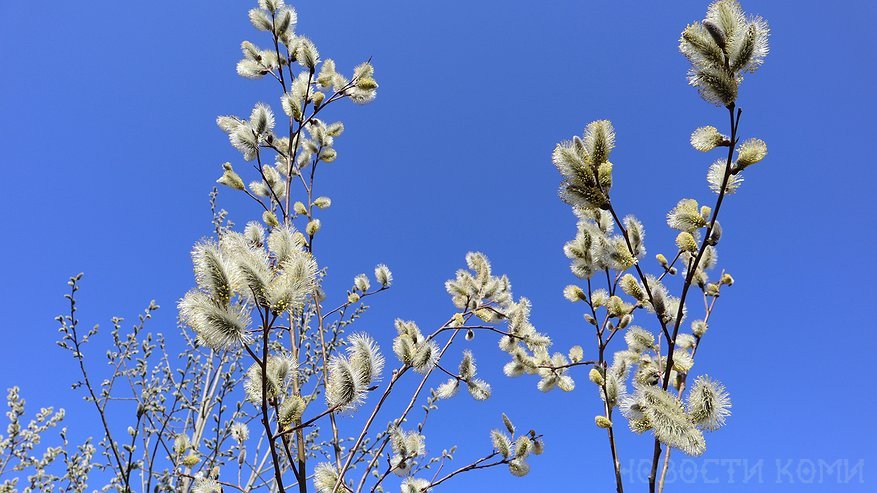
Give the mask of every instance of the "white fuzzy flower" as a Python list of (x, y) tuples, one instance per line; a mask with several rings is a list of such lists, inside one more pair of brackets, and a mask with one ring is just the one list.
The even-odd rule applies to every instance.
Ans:
[(713, 431), (722, 427), (730, 413), (731, 402), (723, 385), (704, 375), (697, 378), (691, 388), (687, 402), (688, 412), (695, 424), (705, 430)]
[(710, 151), (725, 141), (725, 137), (713, 126), (706, 126), (696, 129), (692, 134), (690, 140), (692, 146), (697, 150), (704, 152)]

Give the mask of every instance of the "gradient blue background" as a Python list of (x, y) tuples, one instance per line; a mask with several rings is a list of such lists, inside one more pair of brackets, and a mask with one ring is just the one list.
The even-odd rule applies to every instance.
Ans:
[[(689, 148), (688, 133), (704, 123), (726, 128), (726, 112), (703, 102), (685, 82), (687, 63), (676, 49), (679, 30), (704, 14), (707, 2), (425, 2), (383, 1), (366, 6), (358, 2), (298, 2), (299, 28), (345, 71), (371, 55), (381, 87), (377, 101), (369, 106), (338, 105), (329, 116), (343, 119), (348, 129), (337, 144), (340, 158), (322, 174), (320, 189), (335, 201), (323, 215), (319, 260), (330, 267), (329, 290), (340, 296), (354, 275), (385, 261), (394, 271), (396, 285), (359, 324), (387, 344), (397, 315), (433, 328), (454, 311), (442, 286), (473, 248), (488, 253), (497, 271), (510, 274), (516, 293), (533, 299), (535, 323), (563, 348), (593, 340), (577, 307), (562, 299), (562, 286), (574, 281), (560, 247), (575, 233), (574, 217), (555, 195), (559, 177), (549, 161), (554, 143), (578, 133), (591, 119), (612, 118), (618, 133), (614, 201), (622, 213), (635, 212), (646, 225), (650, 255), (673, 248), (663, 215), (683, 195), (712, 201), (704, 177), (711, 158)], [(2, 260), (0, 386), (21, 385), (30, 404), (66, 406), (74, 440), (95, 420), (91, 409), (70, 389), (75, 363), (53, 344), (68, 275), (85, 270), (80, 316), (88, 326), (119, 314), (132, 321), (152, 297), (163, 306), (151, 327), (175, 335), (175, 301), (193, 284), (188, 249), (211, 229), (207, 197), (223, 161), (240, 159), (213, 122), (216, 114), (247, 114), (255, 101), (277, 98), (271, 81), (244, 81), (233, 73), (241, 39), (259, 39), (245, 18), (251, 2), (40, 2), (4, 1), (0, 7), (0, 42), (4, 48), (0, 98)], [(771, 155), (747, 174), (745, 184), (722, 211), (721, 264), (739, 281), (721, 300), (695, 367), (726, 383), (734, 399), (733, 416), (725, 430), (708, 436), (708, 459), (763, 461), (761, 481), (713, 464), (716, 491), (872, 491), (874, 451), (873, 312), (875, 266), (874, 165), (871, 146), (875, 133), (873, 28), (877, 10), (871, 2), (748, 2), (743, 6), (768, 18), (772, 30), (771, 53), (764, 68), (744, 81), (740, 96), (743, 135), (766, 139)], [(464, 397), (444, 405), (428, 436), (431, 451), (460, 443), (459, 463), (489, 449), (487, 433), (504, 409), (524, 429), (537, 424), (548, 448), (524, 480), (499, 471), (464, 476), (444, 491), (494, 491), (612, 490), (613, 483), (604, 434), (592, 424), (600, 405), (582, 373), (575, 393), (538, 394), (535, 378), (505, 379), (499, 370), (505, 359), (490, 337), (474, 340), (482, 374), (494, 384), (494, 398), (481, 404)], [(821, 461), (865, 465), (849, 484), (837, 484), (837, 472), (811, 478), (807, 466)], [(650, 457), (651, 442), (621, 431), (622, 463)], [(220, 200), (240, 225), (257, 215), (256, 209), (224, 192)], [(700, 491), (702, 486), (678, 480), (674, 491)], [(791, 460), (793, 485), (776, 467)], [(95, 344), (91, 361), (97, 366), (103, 355)]]

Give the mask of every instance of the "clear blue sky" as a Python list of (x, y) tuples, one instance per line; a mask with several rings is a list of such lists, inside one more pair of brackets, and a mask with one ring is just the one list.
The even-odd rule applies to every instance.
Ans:
[[(516, 293), (533, 299), (535, 323), (562, 347), (592, 342), (578, 309), (561, 298), (562, 287), (573, 280), (561, 247), (575, 233), (574, 217), (555, 194), (560, 178), (549, 161), (553, 145), (599, 117), (613, 119), (618, 133), (614, 200), (621, 211), (636, 213), (646, 225), (650, 255), (672, 247), (663, 215), (681, 197), (711, 198), (704, 176), (711, 159), (689, 148), (688, 135), (697, 125), (725, 125), (725, 112), (703, 102), (685, 82), (686, 61), (675, 49), (681, 28), (704, 14), (707, 2), (599, 2), (582, 0), (557, 2), (298, 2), (299, 29), (346, 70), (371, 55), (381, 87), (373, 105), (335, 110), (348, 129), (338, 142), (339, 158), (321, 185), (335, 203), (323, 216), (320, 262), (331, 267), (329, 287), (341, 292), (355, 275), (385, 261), (396, 275), (396, 288), (378, 301), (360, 325), (388, 342), (394, 317), (413, 318), (426, 328), (446, 319), (453, 309), (442, 286), (472, 249), (487, 252), (497, 270), (510, 274)], [(1, 2), (0, 41), (4, 47), (0, 100), (2, 258), (5, 262), (0, 298), (4, 340), (0, 362), (0, 386), (20, 385), (31, 404), (65, 406), (74, 430), (94, 417), (70, 387), (74, 362), (53, 345), (68, 275), (85, 270), (81, 317), (107, 326), (112, 314), (133, 319), (152, 297), (163, 306), (152, 327), (175, 335), (175, 301), (193, 284), (188, 249), (210, 229), (207, 195), (224, 161), (239, 157), (213, 123), (216, 114), (248, 113), (254, 102), (276, 97), (271, 83), (243, 80), (234, 74), (240, 40), (255, 37), (245, 15), (252, 2), (170, 2)], [(722, 210), (721, 263), (738, 281), (722, 298), (695, 368), (726, 383), (734, 400), (733, 416), (725, 430), (709, 435), (707, 456), (690, 464), (719, 482), (714, 491), (872, 491), (875, 437), (873, 368), (875, 275), (874, 162), (874, 36), (877, 8), (871, 2), (749, 2), (743, 7), (768, 19), (772, 30), (771, 53), (764, 67), (741, 86), (742, 135), (764, 138), (771, 152)], [(515, 491), (567, 489), (609, 491), (613, 484), (604, 434), (592, 425), (600, 405), (582, 373), (576, 392), (539, 395), (533, 379), (508, 380), (500, 374), (505, 357), (486, 336), (474, 341), (482, 372), (494, 385), (494, 399), (480, 404), (462, 398), (443, 407), (428, 444), (432, 451), (459, 442), (463, 459), (488, 449), (487, 433), (504, 409), (525, 429), (535, 422), (546, 436), (547, 454), (534, 459), (531, 476), (519, 480), (499, 471), (464, 476), (450, 491), (483, 491), (485, 483)], [(852, 468), (864, 459), (863, 483), (837, 484), (838, 472), (825, 470), (819, 483), (819, 465), (842, 460)], [(649, 456), (651, 442), (621, 431), (622, 464)], [(747, 478), (705, 458), (761, 465), (761, 477)], [(221, 200), (241, 225), (258, 211), (224, 194)], [(701, 491), (679, 478), (676, 491)]]

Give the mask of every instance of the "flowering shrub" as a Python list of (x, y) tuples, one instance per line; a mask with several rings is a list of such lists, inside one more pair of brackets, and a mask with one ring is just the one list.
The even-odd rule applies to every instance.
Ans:
[[(70, 450), (64, 428), (59, 446), (41, 446), (41, 437), (61, 422), (65, 412), (43, 409), (25, 426), (25, 404), (16, 387), (9, 390), (7, 435), (0, 436), (0, 491), (86, 491), (90, 483), (104, 482), (99, 491), (216, 493), (222, 491), (379, 492), (389, 488), (411, 493), (430, 492), (462, 473), (500, 467), (519, 477), (529, 473), (532, 456), (543, 453), (543, 437), (532, 430), (522, 434), (506, 413), (496, 417), (498, 428), (484, 431), (484, 452), (453, 466), (458, 448), (428, 449), (427, 419), (443, 401), (466, 393), (476, 402), (491, 398), (491, 385), (481, 377), (471, 349), (450, 362), (452, 351), (480, 331), (497, 335), (499, 348), (511, 356), (503, 369), (508, 376), (537, 375), (541, 391), (574, 389), (573, 369), (584, 366), (603, 403), (594, 423), (607, 432), (618, 491), (623, 491), (615, 427), (624, 418), (632, 432), (654, 436), (650, 491), (661, 490), (673, 448), (694, 456), (705, 452), (705, 433), (722, 428), (731, 411), (726, 388), (708, 375), (693, 375), (694, 361), (720, 294), (735, 281), (726, 271), (714, 274), (722, 231), (718, 216), (724, 200), (741, 187), (744, 171), (766, 157), (766, 144), (758, 139), (742, 140), (737, 97), (744, 73), (755, 72), (767, 55), (768, 26), (762, 19), (745, 15), (736, 0), (716, 0), (703, 19), (684, 28), (679, 47), (692, 64), (688, 79), (706, 101), (728, 110), (727, 135), (711, 125), (696, 129), (690, 143), (700, 152), (727, 152), (707, 168), (707, 183), (716, 198), (710, 206), (685, 197), (667, 214), (667, 224), (678, 232), (671, 256), (656, 254), (656, 273), (647, 273), (645, 227), (633, 214), (622, 217), (612, 199), (614, 128), (606, 119), (587, 124), (583, 135), (558, 144), (551, 159), (563, 178), (560, 195), (578, 217), (576, 236), (563, 247), (579, 283), (564, 288), (564, 297), (584, 307), (584, 318), (594, 331), (595, 357), (586, 358), (583, 346), (552, 353), (552, 341), (530, 323), (530, 301), (513, 295), (508, 277), (494, 272), (485, 254), (472, 252), (446, 286), (453, 306), (444, 323), (424, 331), (415, 321), (396, 319), (392, 348), (381, 348), (369, 332), (352, 329), (376, 298), (393, 287), (393, 274), (385, 264), (355, 277), (345, 293), (332, 293), (325, 287), (327, 259), (320, 256), (321, 211), (332, 206), (332, 199), (320, 193), (320, 176), (341, 160), (334, 143), (346, 131), (342, 122), (325, 119), (344, 100), (363, 105), (375, 100), (379, 87), (374, 66), (367, 60), (346, 73), (297, 30), (297, 12), (281, 0), (261, 0), (248, 16), (262, 40), (241, 43), (240, 77), (266, 81), (279, 91), (273, 105), (259, 101), (248, 116), (219, 116), (217, 123), (241, 158), (224, 164), (217, 184), (246, 196), (257, 218), (238, 229), (218, 205), (218, 189), (212, 191), (213, 234), (192, 247), (194, 286), (178, 302), (182, 350), (174, 354), (164, 335), (145, 328), (158, 306), (151, 302), (130, 330), (114, 317), (106, 356), (110, 376), (97, 378), (85, 352), (99, 327), (84, 329), (76, 315), (81, 274), (70, 279), (69, 312), (59, 317), (60, 346), (72, 356), (80, 376), (73, 386), (94, 408), (99, 437)], [(705, 308), (697, 316), (687, 303), (698, 290)], [(610, 344), (620, 332), (625, 345), (609, 356)], [(644, 311), (654, 315), (640, 326), (633, 319)], [(678, 274), (678, 296), (670, 284)]]

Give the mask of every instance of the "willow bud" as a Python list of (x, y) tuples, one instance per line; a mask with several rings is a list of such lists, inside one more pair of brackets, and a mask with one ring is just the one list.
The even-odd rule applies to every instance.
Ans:
[(322, 92), (318, 91), (313, 94), (311, 98), (313, 102), (315, 108), (319, 108), (322, 104), (325, 98), (325, 94)]
[(319, 231), (321, 227), (321, 223), (319, 219), (313, 219), (307, 223), (305, 230), (308, 236), (313, 236)]
[(696, 241), (692, 234), (688, 232), (683, 231), (678, 234), (675, 242), (680, 251), (685, 252), (689, 252), (693, 253), (698, 250), (698, 246)]
[(707, 31), (718, 46), (725, 52), (727, 42), (725, 35), (721, 28), (714, 23), (708, 20), (704, 20), (702, 23), (703, 26)]
[(605, 383), (605, 380), (602, 372), (597, 368), (592, 368), (589, 372), (589, 380), (596, 385), (601, 386)]
[(573, 285), (568, 285), (563, 289), (563, 294), (566, 299), (571, 302), (575, 302), (579, 301), (586, 300), (586, 296), (583, 290), (579, 286)]
[(656, 255), (656, 259), (659, 263), (660, 265), (666, 269), (668, 265), (668, 261), (664, 255), (660, 253)]
[(374, 78), (369, 76), (358, 78), (356, 82), (356, 87), (359, 89), (368, 91), (369, 90), (373, 90), (378, 88), (378, 84)]
[(330, 207), (331, 205), (331, 200), (329, 197), (321, 196), (314, 200), (313, 205), (321, 209), (325, 209)]
[(245, 190), (245, 184), (238, 174), (234, 172), (230, 163), (223, 163), (224, 173), (216, 182), (236, 190)]
[(269, 211), (265, 211), (262, 217), (264, 222), (270, 227), (275, 227), (279, 226), (279, 222), (276, 216), (273, 212)]
[(583, 348), (579, 345), (574, 345), (569, 351), (569, 358), (571, 362), (576, 363), (580, 362), (583, 358), (584, 354)]
[(182, 459), (182, 464), (187, 467), (192, 467), (200, 462), (200, 458), (197, 453), (192, 452)]

